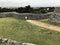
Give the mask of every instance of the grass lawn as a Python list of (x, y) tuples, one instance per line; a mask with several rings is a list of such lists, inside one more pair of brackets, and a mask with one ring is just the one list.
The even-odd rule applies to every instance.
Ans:
[(60, 27), (60, 24), (52, 22), (49, 22), (48, 19), (40, 19), (42, 20), (37, 20), (48, 24), (49, 24), (53, 25), (58, 26)]
[(24, 20), (17, 19), (8, 17), (6, 18), (0, 18), (0, 37), (11, 39), (22, 42), (28, 42), (33, 43), (39, 45), (60, 45), (60, 32), (58, 32), (50, 30), (40, 27), (33, 25), (32, 25)]

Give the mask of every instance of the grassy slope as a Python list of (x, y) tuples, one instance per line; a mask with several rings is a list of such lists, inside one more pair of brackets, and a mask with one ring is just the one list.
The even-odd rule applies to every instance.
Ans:
[(60, 45), (60, 32), (57, 32), (50, 30), (40, 27), (33, 25), (32, 25), (24, 20), (17, 19), (13, 18), (0, 18), (0, 37), (8, 38), (11, 39), (16, 40), (22, 42), (26, 42), (35, 43), (39, 45)]
[(49, 24), (53, 25), (58, 26), (60, 27), (60, 24), (52, 22), (49, 22), (48, 19), (40, 19), (42, 20), (37, 20), (48, 24)]

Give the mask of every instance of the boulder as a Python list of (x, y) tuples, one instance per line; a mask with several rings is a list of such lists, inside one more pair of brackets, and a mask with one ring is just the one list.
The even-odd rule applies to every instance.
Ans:
[(9, 39), (8, 41), (8, 45), (21, 45), (23, 44), (14, 40)]
[(4, 38), (2, 38), (2, 43), (7, 43), (8, 39)]

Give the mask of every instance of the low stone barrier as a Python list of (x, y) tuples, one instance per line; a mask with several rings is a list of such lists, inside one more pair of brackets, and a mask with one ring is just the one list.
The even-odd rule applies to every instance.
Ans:
[(51, 15), (49, 19), (50, 22), (60, 23), (60, 13), (55, 13)]
[(23, 13), (11, 12), (6, 12), (4, 13), (0, 13), (0, 18), (7, 17), (13, 17), (21, 19), (25, 19), (27, 16), (27, 19), (31, 20), (36, 19), (34, 20), (38, 19), (42, 19), (49, 18), (49, 17), (51, 14), (46, 13), (48, 14), (40, 14), (28, 13)]
[(13, 40), (5, 38), (0, 38), (0, 42), (1, 44), (12, 45), (35, 45), (37, 44), (29, 43), (24, 43)]

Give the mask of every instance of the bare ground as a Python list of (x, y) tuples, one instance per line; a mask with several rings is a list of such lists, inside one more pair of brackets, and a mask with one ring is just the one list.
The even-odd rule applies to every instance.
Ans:
[(43, 27), (49, 29), (57, 31), (60, 31), (60, 27), (51, 25), (49, 24), (44, 23), (39, 21), (33, 20), (25, 20), (28, 22), (35, 25)]

